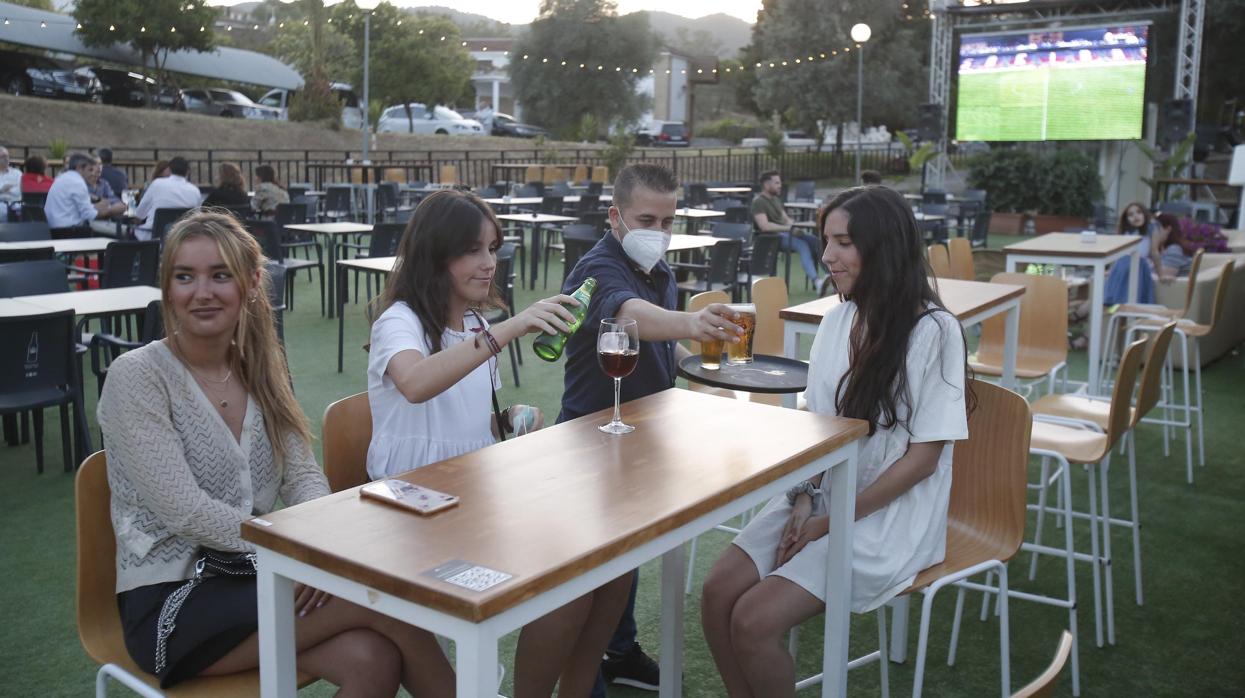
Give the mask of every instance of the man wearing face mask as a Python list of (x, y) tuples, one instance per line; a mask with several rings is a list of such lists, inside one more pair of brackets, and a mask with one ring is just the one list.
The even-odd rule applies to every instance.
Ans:
[[(738, 316), (724, 304), (713, 304), (696, 313), (677, 312), (677, 289), (674, 274), (664, 259), (669, 244), (677, 203), (678, 180), (668, 168), (653, 164), (638, 164), (625, 167), (616, 179), (609, 219), (612, 231), (582, 257), (567, 277), (564, 288), (573, 293), (588, 276), (598, 280), (582, 328), (567, 341), (564, 389), (559, 423), (613, 406), (613, 380), (599, 369), (596, 350), (597, 328), (602, 318), (614, 317), (635, 319), (641, 342), (639, 362), (634, 372), (621, 383), (622, 403), (674, 387), (678, 360), (690, 353), (677, 340), (688, 339), (699, 341), (715, 338), (737, 342), (741, 329), (731, 321)], [(603, 680), (599, 680), (593, 698), (604, 697), (604, 681), (655, 691), (658, 687), (658, 667), (637, 644), (634, 611), (636, 585), (634, 581), (630, 599), (602, 664)]]

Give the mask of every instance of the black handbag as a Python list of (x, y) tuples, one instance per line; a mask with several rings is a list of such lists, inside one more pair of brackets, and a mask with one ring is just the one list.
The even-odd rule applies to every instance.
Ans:
[(256, 557), (254, 553), (225, 552), (203, 547), (199, 551), (199, 558), (195, 561), (194, 576), (171, 593), (163, 602), (157, 623), (157, 633), (155, 653), (157, 674), (164, 671), (167, 660), (167, 641), (176, 628), (177, 616), (189, 595), (207, 576), (253, 577), (257, 575), (256, 564)]

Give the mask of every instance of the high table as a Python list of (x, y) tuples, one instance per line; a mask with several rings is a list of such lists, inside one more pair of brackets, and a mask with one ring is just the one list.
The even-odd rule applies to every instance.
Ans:
[(572, 223), (578, 221), (577, 217), (540, 213), (526, 213), (524, 214), (506, 214), (498, 215), (497, 219), (518, 223), (525, 228), (530, 231), (530, 271), (529, 278), (530, 288), (534, 290), (539, 267), (540, 250), (541, 242), (541, 225), (561, 223)]
[(1109, 264), (1126, 256), (1131, 256), (1128, 297), (1132, 302), (1136, 302), (1140, 264), (1140, 258), (1143, 253), (1140, 236), (1115, 235), (1095, 235), (1088, 243), (1080, 233), (1050, 233), (1003, 248), (1006, 255), (1006, 271), (1013, 272), (1028, 264), (1051, 264), (1059, 266), (1089, 266), (1092, 270), (1090, 297), (1090, 327), (1088, 347), (1088, 378), (1087, 393), (1096, 394), (1099, 388), (1099, 362), (1101, 347), (1105, 270)]
[[(995, 315), (1005, 313), (1004, 365), (1001, 380), (1003, 386), (1013, 390), (1015, 386), (1015, 369), (1019, 328), (1020, 301), (1025, 291), (1024, 286), (946, 279), (936, 279), (936, 287), (945, 306), (967, 328)], [(824, 316), (841, 302), (838, 294), (782, 309), (778, 315), (784, 322), (784, 355), (790, 358), (798, 358), (801, 335), (815, 335)], [(785, 405), (794, 407), (794, 395), (783, 400)]]
[[(401, 475), (400, 479), (461, 497), (460, 505), (426, 518), (359, 497), (357, 487), (243, 522), (242, 537), (257, 547), (261, 694), (270, 698), (291, 698), (296, 690), (293, 591), (296, 581), (446, 637), (456, 642), (457, 696), (496, 696), (499, 638), (661, 555), (661, 697), (681, 695), (684, 543), (781, 493), (799, 481), (829, 469), (829, 543), (822, 696), (843, 696), (846, 688), (857, 442), (868, 430), (864, 422), (717, 398), (674, 388), (622, 405), (622, 417), (637, 430), (621, 437), (602, 434), (596, 428), (610, 418), (608, 409)], [(465, 575), (496, 582), (477, 591), (445, 581), (447, 568), (467, 569)]]
[[(331, 270), (335, 268), (338, 254), (339, 238), (347, 235), (369, 233), (373, 230), (373, 225), (350, 222), (331, 222), (327, 223), (310, 223), (286, 225), (285, 229), (308, 232), (325, 237), (327, 241), (328, 261), (327, 269)], [(335, 275), (330, 270), (330, 277), (328, 281), (329, 305), (329, 316), (331, 319), (334, 309), (337, 289), (334, 280)]]
[(696, 235), (672, 234), (670, 244), (666, 254), (710, 248), (719, 242), (728, 239), (706, 235)]
[[(347, 272), (356, 271), (372, 274), (383, 277), (392, 271), (396, 263), (397, 257), (362, 258), (339, 260), (335, 264), (338, 288), (345, 289), (347, 285)], [(338, 373), (343, 372), (344, 318), (344, 302), (347, 294), (343, 292), (334, 297), (334, 301), (339, 322), (338, 333), (337, 368)]]
[(689, 233), (694, 220), (714, 218), (720, 218), (725, 216), (725, 212), (713, 209), (685, 208), (678, 208), (675, 213), (676, 217), (683, 219), (684, 227), (684, 231)]

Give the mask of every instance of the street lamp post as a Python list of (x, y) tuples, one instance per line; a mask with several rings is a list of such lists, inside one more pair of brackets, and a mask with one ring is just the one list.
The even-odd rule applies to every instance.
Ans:
[(858, 185), (860, 179), (860, 168), (862, 148), (863, 124), (862, 116), (863, 106), (863, 47), (871, 35), (871, 28), (866, 23), (857, 23), (850, 29), (850, 36), (857, 45), (858, 55), (858, 89), (857, 112), (857, 123), (858, 131), (857, 136), (855, 166), (855, 181)]

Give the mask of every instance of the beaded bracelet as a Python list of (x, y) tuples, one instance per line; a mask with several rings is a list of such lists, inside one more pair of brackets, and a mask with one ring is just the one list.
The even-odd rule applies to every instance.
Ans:
[(473, 346), (479, 348), (479, 341), (482, 336), (484, 338), (491, 353), (495, 356), (501, 353), (501, 347), (494, 336), (487, 329), (477, 330), (476, 336), (473, 341)]

